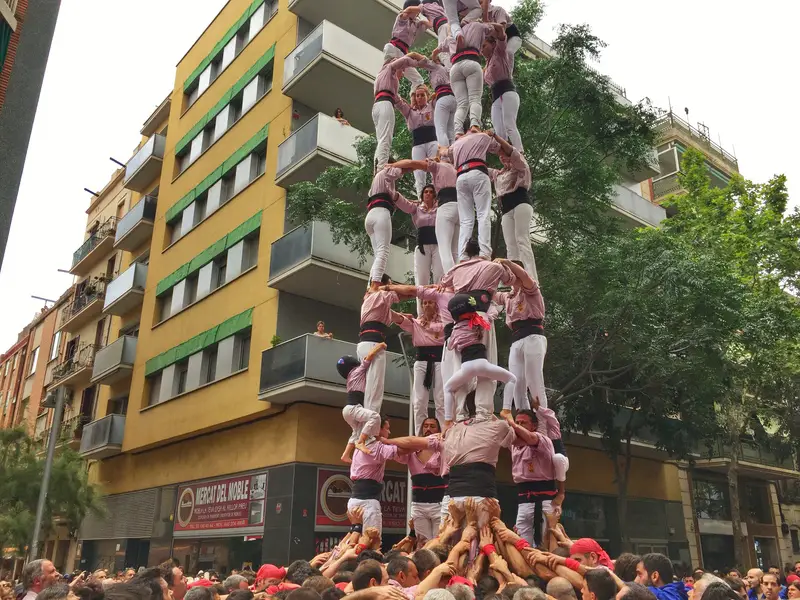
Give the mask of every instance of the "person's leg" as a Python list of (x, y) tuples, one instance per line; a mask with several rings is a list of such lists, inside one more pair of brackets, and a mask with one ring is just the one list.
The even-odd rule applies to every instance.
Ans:
[[(538, 277), (532, 245), (530, 230), (533, 216), (533, 206), (527, 202), (519, 205), (512, 210), (513, 216), (513, 242), (518, 258), (523, 264), (523, 266), (532, 277), (538, 281)], [(506, 240), (507, 246), (510, 240)]]
[(362, 500), (363, 514), (363, 529), (365, 530), (370, 527), (375, 527), (380, 535), (382, 534), (382, 516), (380, 502), (377, 500)]
[(395, 112), (394, 107), (391, 102), (384, 101), (374, 103), (372, 110), (373, 120), (375, 127), (377, 142), (375, 157), (375, 162), (376, 170), (382, 169), (388, 162), (390, 156), (394, 130), (395, 126)]
[(456, 260), (460, 260), (464, 256), (466, 245), (471, 238), (474, 226), (475, 216), (475, 202), (473, 189), (477, 185), (478, 175), (484, 175), (477, 171), (470, 171), (458, 177), (456, 186), (457, 188), (457, 201), (459, 217), (459, 234), (458, 251)]
[(457, 102), (454, 95), (453, 97), (448, 97), (449, 104), (451, 105), (448, 122), (448, 135), (451, 146), (455, 141), (455, 115), (457, 108)]
[(433, 275), (433, 282), (438, 283), (440, 282), (444, 274), (442, 266), (442, 262), (438, 244), (427, 244), (425, 248), (426, 255), (431, 256), (431, 271)]
[(519, 254), (515, 234), (515, 224), (514, 211), (513, 210), (502, 215), (501, 222), (502, 234), (506, 247), (508, 260), (519, 260)]
[(414, 90), (419, 86), (425, 83), (423, 78), (417, 69), (412, 67), (408, 67), (403, 71), (404, 76), (410, 83), (412, 91)]
[(414, 418), (414, 434), (418, 436), (421, 434), (422, 423), (428, 417), (429, 390), (424, 387), (424, 381), (427, 363), (422, 361), (415, 361), (413, 368), (413, 394), (412, 403)]
[(569, 458), (561, 454), (557, 453), (553, 455), (553, 461), (556, 481), (562, 482), (566, 481), (566, 474), (569, 468)]
[(540, 527), (542, 544), (544, 546), (544, 542), (547, 538), (548, 527), (546, 515), (552, 513), (553, 509), (551, 500), (544, 500), (542, 503), (542, 514)]
[(473, 202), (477, 213), (478, 229), (478, 238), (481, 256), (490, 259), (492, 258), (491, 236), (492, 234), (491, 219), (491, 204), (492, 200), (491, 191), (491, 181), (487, 175), (479, 171), (474, 171), (468, 175), (475, 174), (473, 189)]
[(522, 345), (523, 340), (519, 340), (512, 343), (509, 352), (508, 362), (509, 370), (516, 378), (516, 383), (514, 387), (506, 386), (504, 393), (504, 397), (503, 410), (511, 410), (515, 399), (518, 411), (520, 407), (520, 396), (526, 395), (525, 382), (525, 364)]
[(442, 500), (440, 514), (442, 518), (446, 517), (449, 513), (449, 504), (451, 499), (449, 495), (445, 494)]
[(460, 352), (448, 349), (446, 346), (443, 352), (442, 373), (444, 388), (444, 401), (445, 421), (454, 421), (461, 404), (457, 404), (457, 399), (455, 392), (449, 396), (446, 391), (448, 384), (456, 372), (460, 370), (461, 364)]
[(342, 411), (342, 415), (347, 424), (352, 428), (352, 434), (348, 440), (348, 444), (355, 444), (358, 440), (362, 432), (362, 428), (361, 425), (355, 417), (354, 413), (356, 407), (353, 405), (346, 405)]
[(482, 97), (484, 84), (483, 73), (480, 63), (469, 60), (461, 62), (468, 63), (466, 79), (469, 107), (469, 118), (471, 127), (482, 127)]
[[(448, 47), (447, 42), (448, 37), (450, 37), (451, 30), (450, 29), (449, 24), (443, 24), (439, 29), (437, 36), (438, 36), (439, 47)], [(444, 51), (439, 53), (443, 66), (444, 64), (446, 69), (450, 63), (450, 52)]]
[[(415, 285), (420, 286), (431, 284), (430, 276), (432, 261), (432, 256), (427, 248), (424, 255), (417, 246), (414, 250), (414, 277)], [(416, 302), (418, 315), (422, 314), (422, 301), (417, 297)]]
[(372, 245), (374, 259), (370, 273), (371, 281), (381, 281), (384, 274), (388, 260), (389, 250), (392, 234), (392, 228), (391, 215), (387, 208), (379, 207), (368, 211), (365, 221), (365, 228)]
[(504, 121), (504, 115), (502, 103), (502, 97), (493, 101), (491, 108), (491, 120), (494, 131), (500, 136), (506, 139), (506, 127)]
[(522, 46), (523, 42), (521, 36), (514, 36), (508, 39), (506, 48), (508, 52), (515, 54)]
[(418, 537), (428, 540), (432, 539), (434, 534), (431, 531), (431, 527), (430, 520), (425, 509), (427, 505), (423, 503), (412, 502), (411, 505), (410, 515), (414, 522), (414, 528)]
[[(417, 199), (421, 199), (422, 195), (422, 191), (426, 183), (426, 178), (427, 172), (423, 170), (414, 170), (415, 187), (417, 196)], [(427, 159), (427, 149), (426, 145), (414, 145), (411, 149), (411, 159), (417, 161)]]
[(443, 273), (449, 271), (454, 265), (457, 257), (454, 251), (458, 244), (458, 206), (456, 202), (451, 202), (437, 208), (436, 225), (435, 224), (437, 240), (439, 245), (439, 256)]
[(443, 4), (448, 23), (451, 29), (451, 33), (454, 38), (458, 35), (461, 35), (460, 17), (458, 11), (458, 0), (443, 0)]
[(527, 502), (518, 504), (517, 519), (515, 524), (518, 535), (532, 546), (534, 542), (534, 529), (533, 524), (535, 505), (534, 503)]
[[(451, 117), (452, 110), (455, 105), (455, 96), (446, 96), (436, 101), (434, 112), (434, 124), (436, 128), (437, 140), (438, 145), (444, 147), (450, 147), (452, 140), (449, 136), (449, 130), (448, 128)], [(445, 100), (453, 100), (449, 103)]]
[(430, 524), (431, 536), (429, 540), (438, 534), (438, 532), (441, 522), (440, 504), (434, 503), (429, 503), (425, 505), (425, 512)]
[(456, 100), (457, 105), (454, 118), (454, 126), (456, 132), (465, 132), (464, 124), (467, 120), (469, 112), (469, 94), (466, 77), (466, 63), (474, 61), (461, 61), (456, 63), (452, 66), (450, 74), (451, 78), (451, 84)]
[[(530, 335), (520, 341), (523, 343), (525, 368), (525, 379), (532, 398), (539, 398), (540, 406), (547, 407), (547, 403), (546, 390), (543, 379), (543, 365), (545, 358), (547, 347), (547, 338), (542, 335)], [(519, 403), (516, 407), (520, 408)], [(527, 394), (525, 398), (527, 403)]]
[(365, 389), (365, 396), (364, 407), (379, 414), (381, 413), (382, 402), (384, 393), (386, 362), (386, 352), (379, 352), (372, 360), (370, 367), (367, 371), (367, 375)]
[(500, 100), (503, 125), (506, 138), (512, 146), (523, 153), (523, 146), (521, 136), (517, 124), (517, 118), (520, 106), (520, 98), (518, 92), (514, 91), (504, 93)]
[[(487, 359), (479, 359), (463, 362), (460, 367), (445, 385), (445, 390), (446, 406), (449, 401), (454, 403), (453, 396), (455, 391), (469, 383), (472, 378), (484, 379), (488, 379), (502, 382), (513, 386), (516, 381), (516, 377), (511, 373), (505, 369), (489, 362)], [(476, 409), (479, 400), (476, 393)]]
[(444, 389), (442, 375), (442, 363), (435, 363), (433, 395), (435, 408), (435, 415), (441, 427), (444, 423), (445, 419), (444, 408)]

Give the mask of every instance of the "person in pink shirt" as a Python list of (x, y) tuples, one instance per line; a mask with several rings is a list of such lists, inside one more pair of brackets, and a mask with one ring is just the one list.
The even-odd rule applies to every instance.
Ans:
[(457, 104), (455, 119), (455, 129), (456, 133), (464, 132), (467, 127), (466, 122), (473, 131), (479, 131), (481, 126), (482, 110), (482, 99), (484, 79), (483, 72), (480, 61), (481, 57), (480, 51), (486, 37), (495, 29), (492, 24), (480, 22), (471, 22), (464, 25), (462, 42), (464, 46), (459, 46), (457, 41), (457, 51), (451, 56), (452, 66), (450, 71), (451, 85), (455, 95)]
[(345, 462), (351, 462), (351, 455), (356, 448), (363, 452), (370, 453), (365, 444), (368, 438), (376, 436), (380, 429), (380, 417), (379, 413), (364, 407), (365, 391), (368, 371), (376, 355), (383, 352), (387, 347), (385, 343), (380, 343), (375, 346), (362, 361), (352, 356), (343, 356), (337, 362), (337, 370), (342, 377), (346, 379), (347, 403), (342, 412), (344, 419), (352, 429), (352, 433), (341, 459)]
[(516, 25), (512, 22), (507, 12), (503, 7), (490, 4), (488, 11), (488, 18), (489, 22), (496, 23), (503, 25), (507, 40), (507, 48), (513, 55), (520, 49), (523, 43), (519, 30)]
[(382, 169), (387, 163), (390, 157), (396, 118), (394, 106), (398, 99), (399, 81), (402, 77), (404, 71), (409, 69), (416, 72), (413, 67), (426, 58), (422, 55), (414, 52), (398, 57), (395, 47), (389, 44), (389, 50), (384, 51), (384, 64), (376, 76), (374, 86), (374, 102), (372, 110), (372, 116), (375, 127), (377, 143), (374, 161), (376, 171)]
[[(392, 323), (391, 310), (392, 305), (400, 300), (395, 292), (376, 290), (365, 293), (362, 304), (361, 311), (359, 342), (357, 346), (357, 355), (359, 360), (363, 361), (373, 350), (376, 346), (386, 341), (386, 331)], [(384, 389), (386, 362), (385, 352), (380, 352), (372, 358), (371, 367), (368, 369), (364, 394), (364, 407), (377, 413), (381, 412)], [(391, 283), (390, 277), (384, 276), (382, 283), (386, 285)]]
[(471, 22), (482, 18), (488, 21), (489, 0), (443, 0), (444, 11), (451, 29), (451, 33), (454, 38), (463, 37), (462, 28), (462, 22)]
[[(384, 47), (384, 55), (390, 55), (394, 58), (400, 58), (409, 54), (410, 48), (415, 42), (420, 32), (432, 27), (432, 24), (418, 13), (407, 9), (411, 7), (409, 4), (396, 18), (393, 26), (390, 40)], [(423, 79), (417, 70), (413, 68), (407, 68), (404, 72), (405, 77), (409, 80), (413, 89), (423, 84)]]
[[(412, 101), (410, 105), (400, 98), (395, 106), (405, 118), (408, 130), (411, 132), (413, 143), (411, 151), (411, 157), (413, 161), (423, 161), (427, 158), (435, 158), (438, 154), (438, 147), (436, 129), (434, 122), (434, 106), (430, 99), (429, 89), (424, 84), (414, 88), (412, 92)], [(426, 169), (415, 169), (414, 174), (416, 190), (418, 199), (422, 199), (422, 191), (426, 183)]]
[[(547, 339), (544, 335), (544, 320), (545, 310), (544, 303), (538, 283), (520, 266), (507, 259), (495, 259), (508, 268), (516, 277), (511, 292), (498, 292), (495, 296), (495, 301), (504, 306), (506, 322), (511, 330), (512, 343), (509, 355), (509, 370), (517, 377), (517, 383), (513, 398), (517, 409), (529, 410), (528, 390), (533, 398), (543, 399), (546, 408), (546, 393), (543, 378), (543, 366), (547, 348)], [(511, 398), (504, 398), (504, 404), (501, 416), (511, 415)]]
[(544, 537), (547, 525), (545, 514), (559, 510), (564, 498), (563, 494), (559, 494), (552, 457), (554, 453), (551, 440), (545, 435), (537, 432), (538, 422), (536, 415), (532, 411), (524, 410), (517, 413), (516, 422), (509, 417), (508, 421), (516, 435), (516, 441), (511, 448), (512, 462), (512, 479), (517, 484), (518, 496), (518, 509), (516, 527), (518, 534), (530, 544), (540, 546)]
[(546, 397), (542, 400), (538, 397), (534, 397), (531, 403), (532, 408), (536, 415), (538, 420), (538, 427), (537, 431), (545, 435), (551, 440), (554, 450), (553, 459), (555, 474), (555, 478), (558, 483), (559, 493), (564, 494), (564, 483), (566, 480), (566, 474), (569, 469), (569, 460), (567, 456), (566, 448), (562, 439), (560, 424), (553, 410), (547, 407), (547, 401)]
[(490, 178), (494, 183), (498, 201), (502, 214), (501, 226), (509, 260), (520, 261), (528, 272), (534, 279), (538, 278), (534, 255), (532, 248), (530, 229), (533, 216), (533, 210), (529, 192), (532, 180), (530, 169), (523, 155), (504, 140), (495, 134), (495, 138), (502, 148), (499, 154), (503, 166), (502, 170), (490, 169)]
[(422, 301), (422, 316), (418, 318), (396, 312), (392, 313), (394, 322), (402, 329), (411, 334), (413, 344), (416, 350), (416, 359), (413, 366), (412, 404), (414, 417), (413, 431), (419, 436), (424, 421), (428, 418), (429, 393), (432, 389), (437, 419), (444, 419), (444, 397), (441, 366), (444, 338), (444, 323), (440, 321), (436, 301), (429, 299)]
[(401, 204), (407, 209), (411, 204), (395, 189), (396, 181), (403, 175), (404, 170), (387, 165), (375, 174), (367, 202), (367, 214), (365, 218), (365, 230), (370, 239), (373, 251), (373, 262), (370, 272), (371, 289), (375, 290), (379, 287), (387, 265), (392, 234), (392, 222), (391, 218), (397, 205)]
[(460, 135), (450, 149), (457, 172), (456, 188), (460, 226), (459, 233), (459, 254), (463, 259), (466, 243), (472, 236), (477, 212), (478, 239), (481, 257), (492, 258), (491, 235), (491, 182), (487, 162), (488, 153), (499, 153), (501, 147), (492, 134), (483, 132), (471, 133)]
[(422, 422), (421, 437), (406, 437), (381, 440), (386, 444), (394, 445), (410, 453), (403, 455), (399, 455), (396, 460), (407, 464), (411, 475), (412, 495), (411, 513), (416, 533), (425, 540), (430, 540), (438, 534), (442, 513), (441, 507), (447, 485), (446, 479), (442, 476), (443, 464), (441, 457), (440, 422), (435, 418), (427, 418)]
[(433, 52), (431, 59), (420, 62), (420, 67), (428, 71), (430, 76), (430, 82), (435, 91), (434, 98), (434, 122), (438, 146), (438, 153), (440, 157), (455, 140), (455, 115), (457, 104), (451, 84), (449, 70), (449, 56), (438, 48)]
[[(431, 24), (437, 36), (439, 48), (446, 48), (453, 41), (450, 34), (451, 30), (443, 7), (438, 0), (423, 0), (420, 4), (420, 0), (406, 0), (405, 5), (405, 12), (409, 14), (417, 14), (421, 13)], [(449, 72), (450, 62), (450, 56), (449, 52), (445, 51), (441, 53), (442, 63)], [(432, 77), (431, 85), (436, 86)]]
[(485, 83), (490, 86), (493, 100), (491, 113), (494, 130), (503, 138), (509, 140), (512, 146), (521, 152), (524, 148), (517, 124), (517, 117), (520, 106), (520, 98), (513, 81), (514, 54), (507, 46), (507, 40), (504, 26), (493, 22), (494, 32), (485, 39), (481, 51), (487, 62), (484, 74)]
[[(363, 530), (373, 527), (382, 533), (382, 516), (380, 502), (385, 472), (386, 461), (397, 459), (399, 452), (398, 447), (386, 444), (377, 439), (366, 444), (370, 452), (366, 453), (356, 450), (354, 454), (350, 468), (350, 478), (353, 483), (352, 493), (347, 505), (348, 512), (352, 511), (359, 507), (363, 509)], [(391, 434), (389, 420), (383, 417), (379, 434), (379, 438), (389, 438)]]

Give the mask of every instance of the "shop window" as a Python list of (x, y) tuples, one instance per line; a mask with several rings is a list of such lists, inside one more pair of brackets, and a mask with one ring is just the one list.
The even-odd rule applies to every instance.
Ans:
[(721, 482), (698, 480), (694, 480), (694, 501), (696, 514), (698, 519), (708, 519), (728, 521), (731, 519), (730, 514), (730, 501), (726, 483)]
[(791, 529), (790, 534), (793, 554), (800, 554), (800, 535), (797, 529)]

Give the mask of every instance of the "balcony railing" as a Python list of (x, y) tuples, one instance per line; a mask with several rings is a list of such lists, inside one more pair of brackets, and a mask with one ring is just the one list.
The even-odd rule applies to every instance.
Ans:
[[(743, 441), (740, 447), (738, 455), (738, 467), (741, 474), (760, 479), (775, 480), (790, 478), (798, 478), (799, 474), (791, 457), (781, 458), (768, 450), (748, 441)], [(698, 468), (726, 473), (733, 453), (732, 446), (717, 441), (713, 446), (700, 448), (697, 453), (699, 457), (696, 462)]]
[(135, 263), (107, 285), (105, 296), (104, 313), (121, 316), (126, 314), (141, 303), (145, 288), (148, 270), (148, 266), (141, 263)]
[(694, 139), (702, 146), (727, 162), (738, 172), (738, 159), (719, 145), (709, 138), (708, 132), (701, 131), (677, 115), (670, 111), (658, 119), (656, 123), (656, 131), (661, 132), (674, 128), (679, 130), (689, 137)]
[(53, 370), (53, 384), (66, 382), (84, 371), (92, 368), (94, 362), (96, 350), (96, 346), (87, 344), (80, 346), (74, 354), (57, 365)]
[(86, 458), (100, 459), (115, 455), (120, 452), (123, 440), (126, 417), (122, 415), (112, 414), (85, 425), (82, 433), (80, 447), (80, 454)]
[(93, 383), (111, 384), (121, 380), (130, 375), (135, 361), (138, 339), (132, 336), (123, 336), (112, 343), (99, 350), (94, 358), (92, 375), (91, 379)]
[[(90, 418), (81, 414), (73, 416), (67, 416), (60, 425), (58, 437), (56, 441), (56, 447), (60, 446), (66, 443), (80, 442), (84, 426), (90, 422)], [(52, 426), (43, 431), (41, 435), (35, 442), (40, 452), (46, 451)]]
[(11, 11), (12, 15), (16, 13), (17, 6), (18, 4), (18, 0), (3, 0), (8, 7)]
[(131, 208), (126, 215), (121, 218), (117, 224), (114, 248), (131, 251), (137, 248), (150, 238), (156, 215), (157, 203), (157, 198), (149, 195), (140, 199), (138, 203)]
[[(324, 20), (328, 20), (359, 38), (365, 41), (376, 48), (382, 48), (386, 41), (385, 32), (391, 30), (397, 15), (403, 8), (403, 0), (339, 0), (323, 2), (316, 0), (289, 0), (289, 10), (314, 26)], [(428, 41), (421, 36), (419, 42)]]
[(105, 295), (106, 289), (106, 282), (100, 279), (93, 279), (86, 282), (82, 289), (62, 311), (61, 327), (64, 328), (69, 326), (73, 320), (80, 316), (88, 307), (98, 301), (102, 301)]
[(151, 182), (157, 177), (160, 172), (164, 154), (166, 138), (160, 134), (154, 134), (137, 152), (127, 163), (124, 184), (126, 188), (141, 192), (145, 191)]
[(621, 185), (615, 185), (612, 200), (615, 213), (622, 216), (631, 226), (638, 227), (648, 226), (651, 227), (658, 227), (661, 222), (666, 218), (666, 212), (664, 208), (650, 202), (640, 195), (626, 187)]
[(678, 179), (678, 173), (673, 173), (653, 181), (653, 188), (654, 198), (661, 199), (674, 194), (680, 194), (683, 190)]
[(115, 235), (117, 222), (116, 217), (110, 217), (100, 225), (73, 254), (71, 273), (78, 275), (84, 275), (86, 270), (83, 263), (87, 262), (86, 259), (105, 241)]

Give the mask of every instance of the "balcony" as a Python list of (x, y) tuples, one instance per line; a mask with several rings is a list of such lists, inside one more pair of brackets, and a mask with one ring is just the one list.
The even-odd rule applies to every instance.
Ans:
[(73, 254), (72, 265), (70, 269), (70, 273), (77, 276), (82, 277), (88, 274), (92, 268), (106, 256), (112, 249), (117, 223), (117, 219), (112, 217), (101, 223), (98, 227)]
[(615, 185), (612, 200), (613, 207), (612, 213), (623, 219), (625, 225), (632, 227), (657, 227), (667, 216), (664, 208), (652, 203), (637, 193), (622, 185)]
[(112, 343), (99, 350), (95, 355), (91, 379), (92, 384), (111, 385), (130, 377), (133, 367), (136, 355), (138, 338), (131, 336), (122, 336)]
[(102, 279), (92, 279), (84, 284), (76, 294), (73, 299), (63, 310), (60, 330), (73, 333), (79, 330), (86, 324), (101, 315), (103, 308), (106, 284)]
[(54, 387), (65, 386), (79, 387), (89, 382), (92, 374), (92, 370), (95, 358), (96, 347), (93, 345), (81, 345), (74, 354), (57, 365), (53, 370), (53, 375), (52, 384)]
[(90, 423), (84, 426), (80, 442), (80, 453), (83, 458), (96, 460), (108, 458), (121, 453), (126, 417), (123, 415), (111, 414)]
[(653, 183), (654, 198), (657, 200), (661, 200), (670, 195), (678, 194), (683, 192), (683, 189), (680, 184), (678, 178), (678, 173), (676, 172), (654, 180)]
[[(364, 132), (374, 127), (371, 117), (374, 78), (383, 64), (383, 52), (330, 22), (323, 21), (285, 58), (282, 93), (321, 113), (333, 115), (337, 107), (341, 108), (352, 125)], [(360, 10), (355, 18), (363, 18)], [(358, 0), (363, 3), (373, 0)]]
[(140, 263), (135, 263), (110, 283), (108, 284), (105, 295), (104, 313), (119, 316), (123, 316), (141, 304), (145, 288), (148, 270), (148, 266)]
[(358, 157), (354, 145), (359, 137), (366, 137), (364, 133), (353, 127), (341, 124), (333, 117), (318, 113), (279, 145), (276, 178), (276, 184), (286, 188), (301, 181), (315, 181), (322, 172), (329, 167), (357, 163)]
[[(288, 404), (300, 401), (318, 403), (338, 407), (346, 406), (346, 392), (345, 381), (336, 370), (337, 360), (344, 355), (356, 355), (356, 344), (317, 337), (312, 334), (305, 334), (262, 352), (259, 399), (275, 404)], [(409, 373), (402, 354), (387, 353), (384, 402), (381, 411), (391, 416), (408, 417), (408, 396), (410, 388)]]
[(397, 15), (403, 8), (403, 0), (336, 0), (336, 2), (321, 2), (317, 0), (289, 0), (289, 10), (298, 16), (315, 25), (327, 20), (365, 41), (376, 48), (382, 48), (387, 41), (386, 32), (391, 31)]
[[(770, 481), (784, 479), (800, 479), (800, 474), (795, 467), (791, 457), (781, 458), (770, 452), (754, 444), (744, 442), (741, 446), (738, 461), (739, 474), (743, 476)], [(732, 448), (721, 443), (717, 443), (713, 448), (704, 448), (695, 462), (695, 468), (726, 474), (731, 460)]]
[[(369, 278), (369, 268), (373, 260), (371, 255), (366, 256), (364, 262), (344, 244), (334, 244), (329, 225), (321, 222), (313, 222), (294, 229), (272, 243), (268, 284), (275, 289), (356, 311), (360, 309)], [(413, 272), (413, 255), (394, 245), (390, 249), (390, 253), (386, 271), (393, 280), (404, 283), (408, 278), (409, 272)]]
[(672, 112), (667, 112), (656, 121), (655, 128), (662, 138), (662, 142), (676, 137), (676, 135), (702, 150), (707, 157), (721, 162), (724, 167), (734, 172), (739, 172), (738, 159), (732, 154), (713, 141), (707, 128), (701, 124), (698, 129)]
[[(81, 441), (82, 433), (85, 426), (91, 419), (81, 414), (74, 416), (70, 416), (67, 412), (64, 419), (61, 423), (56, 441), (56, 448), (66, 444), (76, 450)], [(52, 427), (44, 430), (39, 437), (35, 438), (34, 441), (38, 451), (42, 453), (46, 452)]]
[(164, 155), (166, 138), (160, 134), (155, 134), (147, 141), (127, 163), (124, 182), (124, 187), (137, 192), (144, 192), (160, 174)]
[(156, 214), (157, 198), (153, 196), (145, 196), (129, 210), (127, 214), (118, 221), (116, 229), (116, 234), (113, 247), (118, 250), (135, 251), (151, 238)]

